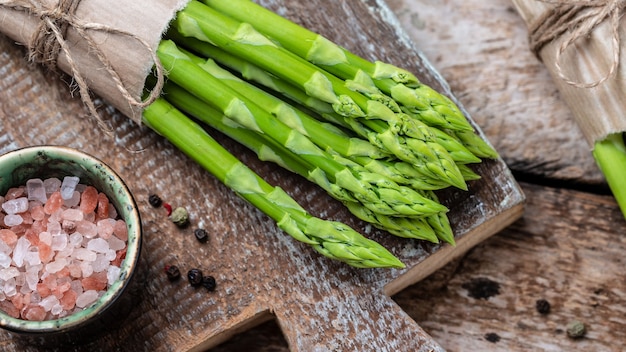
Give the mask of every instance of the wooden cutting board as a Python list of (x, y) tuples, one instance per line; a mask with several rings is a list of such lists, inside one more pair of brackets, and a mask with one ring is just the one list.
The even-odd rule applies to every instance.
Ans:
[[(447, 191), (441, 194), (442, 201), (451, 209), (449, 216), (458, 241), (455, 247), (396, 238), (368, 226), (350, 215), (344, 208), (313, 185), (270, 164), (259, 162), (254, 155), (220, 136), (215, 136), (251, 167), (273, 184), (281, 186), (314, 215), (344, 222), (385, 246), (407, 265), (406, 270), (356, 269), (330, 261), (281, 232), (272, 221), (234, 194), (163, 139), (144, 127), (135, 124), (104, 103), (103, 116), (114, 132), (107, 132), (86, 116), (79, 100), (70, 94), (67, 77), (54, 75), (26, 63), (24, 50), (5, 37), (0, 37), (0, 154), (27, 145), (60, 144), (81, 149), (105, 161), (125, 179), (138, 202), (143, 220), (146, 268), (139, 303), (124, 321), (89, 345), (77, 346), (76, 350), (127, 350), (166, 351), (205, 350), (222, 342), (237, 333), (269, 319), (276, 319), (291, 349), (297, 351), (443, 351), (441, 347), (416, 324), (389, 296), (420, 280), (519, 218), (523, 212), (524, 196), (502, 160), (488, 161), (475, 168), (483, 179), (470, 184), (469, 192)], [(343, 2), (274, 0), (260, 3), (368, 58), (387, 61), (411, 70), (425, 83), (453, 97), (446, 84), (409, 40), (384, 2), (369, 0)], [(193, 289), (183, 280), (173, 284), (167, 280), (162, 267), (177, 264), (185, 274), (190, 268), (199, 268), (216, 278), (218, 286), (215, 292)], [(148, 204), (148, 195), (155, 193), (174, 206), (185, 206), (191, 214), (191, 227), (180, 230), (168, 220), (162, 208), (155, 209)], [(0, 331), (0, 340), (4, 351), (37, 350), (10, 334)], [(197, 226), (207, 229), (212, 237), (208, 244), (199, 244), (192, 233)]]

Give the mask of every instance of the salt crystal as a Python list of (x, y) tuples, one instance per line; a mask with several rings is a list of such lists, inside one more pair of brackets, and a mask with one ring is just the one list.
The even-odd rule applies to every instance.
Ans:
[(59, 315), (65, 309), (60, 305), (62, 304), (55, 304), (50, 311), (53, 315)]
[(79, 295), (76, 300), (76, 306), (80, 308), (84, 308), (93, 303), (98, 299), (98, 295), (97, 291), (93, 290), (88, 290)]
[(41, 264), (41, 259), (39, 254), (38, 249), (36, 246), (32, 246), (26, 254), (23, 260), (31, 266)]
[(83, 213), (81, 210), (77, 209), (73, 209), (69, 208), (71, 209), (65, 209), (61, 215), (62, 220), (66, 220), (74, 222), (82, 221), (83, 219)]
[(42, 179), (29, 179), (26, 183), (26, 187), (28, 200), (34, 200), (39, 201), (44, 204), (47, 200), (46, 191)]
[(2, 208), (8, 215), (22, 213), (28, 210), (29, 202), (28, 204), (28, 199), (25, 197), (22, 197), (10, 200), (9, 200), (3, 203), (2, 204)]
[(22, 187), (18, 187), (10, 188), (7, 192), (5, 196), (5, 200), (10, 200), (22, 197), (24, 195), (25, 191), (25, 187), (21, 186)]
[(57, 297), (53, 295), (51, 295), (42, 299), (39, 303), (39, 305), (45, 309), (48, 313), (52, 308), (52, 307), (60, 303)]
[(84, 248), (78, 248), (74, 250), (73, 256), (77, 259), (83, 261), (87, 261), (91, 262), (95, 260), (97, 255), (94, 251)]
[(4, 217), (4, 222), (7, 227), (12, 227), (17, 226), (23, 223), (24, 221), (23, 217), (17, 214), (9, 214)]
[(109, 218), (114, 219), (118, 217), (118, 214), (114, 206), (109, 206)]
[(98, 230), (97, 225), (92, 222), (86, 221), (80, 221), (77, 223), (76, 232), (77, 232), (81, 233), (84, 237), (89, 238), (97, 237), (95, 236), (98, 234)]
[(109, 243), (105, 240), (101, 238), (97, 238), (90, 240), (87, 245), (87, 249), (91, 250), (98, 253), (105, 253), (110, 249), (109, 247)]
[(9, 246), (13, 246), (17, 241), (17, 235), (12, 231), (8, 229), (0, 229), (0, 241), (1, 241)]
[(12, 252), (12, 248), (10, 247), (5, 243), (1, 241), (0, 242), (0, 253), (2, 253), (8, 255)]
[(52, 241), (52, 234), (46, 231), (39, 233), (39, 238), (40, 242), (42, 242), (48, 245), (51, 245)]
[(46, 312), (44, 308), (40, 306), (36, 305), (31, 305), (24, 310), (23, 315), (25, 319), (35, 321), (41, 321), (45, 320), (46, 316)]
[(18, 269), (14, 267), (10, 267), (8, 268), (0, 269), (0, 280), (6, 281), (12, 278), (14, 278), (20, 275), (20, 273)]
[(17, 242), (13, 252), (13, 261), (17, 267), (22, 267), (24, 258), (31, 244), (25, 237), (20, 237)]
[(71, 198), (80, 180), (79, 177), (73, 176), (66, 176), (63, 180), (61, 186), (61, 197), (63, 200), (67, 200)]
[(114, 235), (120, 239), (124, 241), (128, 241), (128, 230), (127, 225), (125, 221), (120, 219), (121, 220), (117, 220), (114, 226)]
[(3, 268), (8, 268), (10, 265), (12, 260), (10, 256), (8, 254), (1, 252), (0, 253), (0, 267)]
[(93, 270), (95, 273), (99, 273), (107, 269), (110, 263), (111, 262), (105, 258), (107, 257), (103, 254), (97, 254), (96, 260), (94, 260), (92, 264)]
[(113, 266), (109, 266), (109, 268), (107, 270), (107, 275), (108, 285), (112, 285), (120, 276), (121, 270), (119, 267)]
[(98, 234), (101, 238), (106, 239), (110, 238), (113, 234), (114, 228), (116, 221), (113, 219), (104, 219), (97, 222)]
[(115, 250), (111, 249), (104, 253), (105, 257), (105, 259), (110, 262), (114, 260), (116, 258), (117, 254), (117, 253)]
[(62, 233), (62, 227), (61, 223), (57, 221), (50, 218), (47, 225), (47, 232), (49, 232), (53, 237)]
[(30, 213), (32, 218), (36, 221), (40, 221), (44, 219), (46, 214), (45, 213), (43, 209), (43, 205), (39, 204), (35, 205), (30, 206)]
[(69, 234), (74, 232), (76, 228), (76, 222), (68, 220), (63, 220), (61, 224), (62, 228), (62, 229), (65, 233)]
[(72, 262), (68, 267), (68, 268), (70, 271), (70, 276), (73, 278), (78, 278), (82, 277), (82, 270), (79, 263), (77, 262)]
[(81, 280), (72, 280), (70, 284), (71, 288), (70, 287), (71, 291), (73, 291), (78, 295), (82, 294), (84, 291), (82, 287), (82, 283)]
[(64, 233), (60, 233), (60, 234), (52, 236), (51, 249), (57, 251), (62, 251), (67, 248), (68, 240), (68, 235)]
[(64, 206), (68, 208), (72, 208), (77, 206), (79, 205), (81, 196), (80, 197), (80, 192), (76, 191), (74, 191), (72, 195), (73, 196), (66, 200), (64, 200)]
[(43, 181), (43, 183), (46, 193), (48, 196), (55, 192), (59, 191), (61, 186), (62, 182), (60, 179), (56, 178), (48, 178)]
[(17, 294), (16, 286), (16, 282), (14, 278), (12, 278), (10, 279), (5, 281), (4, 287), (3, 290), (5, 294), (7, 297), (11, 297)]
[(81, 195), (80, 208), (81, 211), (86, 214), (89, 213), (94, 212), (97, 206), (98, 202), (98, 192), (96, 188), (92, 186), (87, 186)]
[(47, 264), (46, 263), (45, 270), (48, 272), (52, 274), (56, 273), (60, 271), (64, 268), (65, 268), (67, 264), (67, 260), (64, 258), (59, 258)]
[(40, 302), (42, 298), (41, 298), (40, 294), (36, 291), (31, 293), (31, 303), (36, 304)]
[(60, 192), (59, 193), (58, 191), (51, 194), (48, 199), (44, 206), (44, 212), (49, 215), (53, 214), (54, 213), (62, 207), (63, 201)]
[(88, 277), (92, 275), (94, 271), (92, 264), (92, 262), (86, 261), (80, 264), (80, 265), (82, 272), (82, 276), (84, 277)]
[(26, 282), (31, 291), (35, 291), (37, 289), (37, 285), (39, 281), (39, 270), (41, 270), (42, 266), (38, 265), (32, 267), (28, 269), (25, 275)]
[(83, 236), (82, 234), (78, 232), (74, 232), (69, 236), (69, 240), (70, 244), (72, 247), (76, 247), (80, 246), (83, 240)]

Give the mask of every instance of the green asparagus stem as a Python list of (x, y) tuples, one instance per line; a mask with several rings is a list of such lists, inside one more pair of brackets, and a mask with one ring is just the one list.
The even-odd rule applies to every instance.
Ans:
[(615, 133), (607, 136), (605, 139), (596, 142), (593, 151), (593, 155), (598, 165), (603, 173), (610, 188), (625, 218), (626, 216), (626, 179), (625, 175), (626, 165), (626, 147), (624, 139), (624, 133)]
[(357, 200), (373, 211), (386, 215), (411, 216), (423, 216), (430, 211), (435, 213), (448, 210), (441, 205), (428, 200), (409, 188), (398, 185), (385, 177), (368, 172), (363, 169), (349, 168), (337, 162), (303, 135), (282, 123), (246, 97), (231, 89), (218, 79), (202, 69), (170, 41), (163, 41), (159, 46), (157, 53), (163, 65), (168, 71), (168, 77), (188, 91), (218, 108), (223, 114), (242, 126), (266, 135), (286, 147), (292, 152), (313, 165), (319, 170), (318, 178), (322, 181), (325, 177), (331, 183), (342, 187), (346, 193), (345, 200)]
[(163, 99), (159, 99), (144, 111), (143, 120), (145, 124), (167, 139), (238, 194), (276, 221), (279, 227), (294, 238), (313, 247), (316, 251), (329, 258), (345, 262), (350, 265), (362, 268), (387, 267), (403, 268), (404, 264), (379, 244), (364, 237), (341, 222), (327, 221), (311, 216), (280, 188), (271, 186), (224, 149), (199, 126), (186, 117)]
[(342, 80), (295, 56), (272, 42), (246, 23), (241, 23), (222, 15), (208, 7), (196, 2), (191, 2), (178, 15), (172, 26), (181, 34), (205, 41), (246, 59), (305, 90), (308, 94), (331, 104), (338, 114), (359, 119), (376, 133), (376, 145), (387, 149), (403, 160), (414, 163), (426, 163), (426, 172), (430, 172), (435, 177), (440, 177), (447, 180), (453, 185), (462, 189), (468, 189), (456, 165), (445, 149), (437, 143), (431, 133), (427, 133), (427, 126), (403, 113), (395, 113), (382, 102), (368, 98), (348, 88)]
[[(261, 160), (274, 162), (289, 170), (310, 180), (309, 174), (315, 169), (311, 165), (298, 158), (281, 145), (267, 140), (255, 132), (233, 124), (217, 110), (172, 82), (167, 82), (162, 91), (169, 102), (191, 116), (232, 138), (255, 152)], [(357, 202), (343, 201), (344, 205), (357, 217), (372, 224), (376, 227), (400, 237), (426, 240), (437, 243), (439, 239), (437, 233), (430, 227), (429, 222), (426, 218), (407, 218), (391, 217), (373, 212)], [(438, 219), (441, 214), (433, 214), (434, 219)], [(440, 237), (445, 238), (447, 234), (442, 232)], [(329, 185), (329, 195), (334, 187)], [(433, 198), (428, 194), (429, 199)]]

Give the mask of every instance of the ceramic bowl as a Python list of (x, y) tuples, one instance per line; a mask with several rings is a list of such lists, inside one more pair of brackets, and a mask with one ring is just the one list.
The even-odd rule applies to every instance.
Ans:
[(0, 194), (4, 196), (9, 188), (24, 185), (28, 179), (56, 177), (62, 179), (66, 176), (78, 176), (81, 183), (91, 185), (107, 195), (119, 214), (127, 223), (128, 234), (127, 253), (122, 263), (120, 276), (94, 304), (83, 310), (55, 320), (35, 321), (16, 319), (0, 311), (0, 327), (18, 335), (27, 337), (29, 341), (41, 344), (66, 342), (75, 343), (95, 336), (102, 331), (110, 330), (112, 326), (117, 326), (133, 305), (133, 293), (131, 282), (136, 279), (142, 244), (142, 232), (140, 216), (136, 203), (130, 191), (118, 174), (104, 163), (96, 158), (75, 149), (57, 146), (37, 146), (15, 150), (0, 156)]

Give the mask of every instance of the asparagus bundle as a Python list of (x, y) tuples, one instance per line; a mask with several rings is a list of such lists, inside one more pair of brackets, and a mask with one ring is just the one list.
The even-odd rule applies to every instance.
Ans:
[[(253, 3), (243, 0), (241, 9), (255, 9), (286, 26), (294, 36), (300, 31), (303, 37), (283, 43), (273, 36), (265, 36), (247, 23), (236, 20), (197, 1), (192, 1), (179, 13), (172, 25), (168, 40), (162, 40), (157, 53), (171, 80), (164, 87), (164, 97), (179, 109), (201, 122), (222, 132), (256, 152), (260, 159), (273, 161), (319, 185), (333, 197), (343, 202), (354, 215), (396, 236), (454, 243), (454, 237), (446, 214), (447, 208), (441, 205), (433, 191), (451, 186), (467, 190), (466, 181), (480, 178), (466, 165), (497, 154), (475, 132), (452, 102), (421, 83), (408, 72), (380, 62), (373, 64), (294, 24)], [(302, 50), (287, 51), (288, 44), (306, 40), (313, 35), (328, 48), (350, 58), (350, 62), (331, 65), (319, 64), (302, 54)], [(239, 72), (243, 80), (219, 66), (215, 61)], [(263, 17), (248, 12), (249, 19)], [(265, 89), (252, 85), (252, 81), (264, 85)]]

